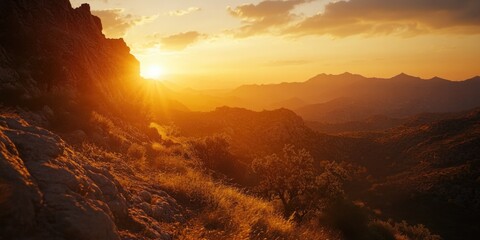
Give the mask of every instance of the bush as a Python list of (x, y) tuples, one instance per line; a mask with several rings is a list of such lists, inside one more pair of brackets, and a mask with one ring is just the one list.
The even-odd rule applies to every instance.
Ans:
[(428, 228), (421, 224), (412, 226), (413, 225), (409, 225), (406, 221), (402, 221), (402, 222), (393, 224), (393, 227), (397, 232), (413, 240), (440, 240), (441, 238), (440, 236), (432, 234)]
[(207, 168), (224, 174), (235, 179), (241, 179), (246, 171), (246, 167), (239, 162), (236, 158), (230, 151), (230, 145), (226, 137), (221, 135), (215, 135), (189, 142), (193, 153), (198, 159), (202, 161)]
[(102, 145), (106, 148), (108, 148), (114, 151), (120, 152), (125, 150), (124, 147), (128, 146), (127, 134), (114, 124), (112, 120), (96, 112), (92, 112), (90, 121), (97, 126), (97, 133), (103, 138), (97, 138), (96, 140), (98, 144)]
[(326, 210), (322, 216), (321, 221), (325, 224), (329, 225), (341, 231), (341, 232), (346, 239), (363, 240), (398, 240), (402, 239), (417, 240), (440, 240), (440, 237), (431, 233), (424, 225), (417, 225), (413, 226), (403, 221), (400, 223), (395, 223), (390, 220), (388, 222), (374, 219), (372, 213), (369, 209), (345, 200), (346, 201), (338, 201)]
[(127, 151), (127, 155), (132, 159), (135, 160), (139, 160), (144, 161), (146, 158), (146, 148), (139, 144), (135, 143), (131, 145), (130, 146)]
[(285, 217), (293, 217), (298, 220), (302, 220), (305, 215), (322, 210), (332, 201), (343, 197), (343, 183), (348, 177), (346, 171), (336, 163), (327, 161), (321, 162), (321, 167), (315, 168), (313, 157), (305, 150), (296, 150), (290, 145), (286, 145), (283, 150), (283, 155), (279, 156), (275, 154), (261, 158), (255, 159), (252, 163), (252, 169), (258, 175), (260, 182), (256, 188), (259, 193), (271, 200), (279, 199), (282, 204)]

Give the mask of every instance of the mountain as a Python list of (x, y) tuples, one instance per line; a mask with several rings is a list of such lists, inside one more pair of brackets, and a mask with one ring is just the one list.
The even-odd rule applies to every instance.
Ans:
[[(480, 89), (480, 77), (457, 82), (445, 80), (440, 78), (424, 79), (403, 74), (398, 75), (390, 79), (374, 78), (366, 78), (362, 76), (348, 73), (337, 75), (331, 75), (321, 74), (305, 82), (297, 83), (287, 83), (264, 85), (250, 85), (240, 87), (232, 91), (230, 95), (249, 101), (241, 106), (251, 109), (269, 109), (273, 106), (278, 107), (289, 107), (307, 121), (314, 121), (322, 123), (342, 123), (356, 121), (361, 121), (376, 115), (382, 115), (392, 118), (403, 118), (426, 112), (459, 112), (480, 106), (480, 98), (477, 93)], [(301, 106), (289, 104), (289, 99), (294, 99), (298, 102), (311, 103)], [(277, 104), (284, 102), (284, 106)]]
[(342, 88), (363, 79), (363, 76), (347, 73), (339, 75), (331, 75), (321, 74), (304, 82), (298, 82), (261, 85), (245, 85), (233, 90), (230, 94), (231, 95), (248, 101), (247, 105), (241, 106), (250, 109), (261, 109), (270, 107), (278, 103), (294, 99), (309, 103), (315, 103), (324, 102), (335, 98), (341, 94)]
[(480, 89), (480, 78), (475, 78), (460, 82), (453, 82), (441, 79), (425, 80), (402, 74), (390, 79), (373, 79), (366, 82), (352, 84), (344, 92), (344, 96), (324, 103), (310, 105), (294, 110), (300, 115), (306, 119), (316, 121), (329, 123), (355, 121), (362, 120), (374, 115), (384, 115), (389, 117), (398, 118), (406, 117), (426, 112), (457, 112), (471, 109), (480, 105), (480, 98), (474, 93)]

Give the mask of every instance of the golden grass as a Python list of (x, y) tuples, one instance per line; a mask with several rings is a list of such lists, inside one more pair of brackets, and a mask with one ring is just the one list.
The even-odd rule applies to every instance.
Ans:
[(183, 194), (192, 199), (200, 202), (203, 207), (203, 211), (195, 218), (190, 223), (190, 227), (183, 230), (180, 234), (179, 239), (327, 239), (327, 233), (312, 230), (304, 228), (299, 228), (292, 222), (284, 219), (271, 203), (250, 195), (237, 188), (229, 186), (215, 180), (197, 169), (185, 166), (183, 173), (169, 173), (165, 172), (157, 175), (155, 180), (166, 190)]
[[(84, 144), (82, 149), (92, 157), (103, 159), (108, 162), (121, 159), (126, 162), (139, 172), (136, 176), (161, 187), (169, 193), (177, 195), (178, 200), (183, 198), (187, 199), (182, 205), (191, 211), (187, 224), (175, 228), (177, 232), (175, 237), (179, 239), (269, 239), (328, 239), (329, 233), (297, 226), (294, 222), (285, 220), (272, 203), (253, 196), (240, 189), (226, 184), (211, 177), (202, 165), (201, 161), (195, 158), (187, 139), (176, 135), (175, 128), (151, 123), (150, 128), (155, 128), (162, 138), (159, 142), (152, 141), (140, 144), (127, 140), (129, 131), (116, 125), (109, 119), (99, 114), (94, 113), (92, 119), (109, 137), (118, 136), (124, 140), (122, 145), (128, 143), (127, 148), (119, 152), (109, 152), (105, 149), (97, 147), (93, 144)], [(132, 183), (128, 180), (118, 179), (122, 184), (127, 186)]]

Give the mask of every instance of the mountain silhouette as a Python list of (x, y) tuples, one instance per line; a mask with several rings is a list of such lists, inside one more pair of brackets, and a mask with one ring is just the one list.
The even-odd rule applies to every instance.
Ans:
[[(355, 74), (346, 73), (338, 75), (331, 75), (321, 74), (305, 82), (297, 83), (287, 83), (264, 85), (250, 85), (239, 87), (229, 94), (242, 99), (248, 99), (248, 103), (242, 106), (251, 109), (268, 109), (272, 106), (279, 107), (293, 107), (287, 101), (294, 98), (298, 102), (304, 102), (309, 104), (292, 109), (307, 121), (315, 121), (323, 123), (339, 123), (364, 120), (375, 115), (382, 115), (393, 118), (402, 118), (425, 112), (459, 112), (480, 106), (480, 98), (477, 93), (480, 89), (480, 78), (476, 77), (463, 81), (451, 81), (439, 78), (423, 79), (402, 73), (389, 79), (377, 78), (368, 78)], [(284, 106), (278, 103), (285, 102)]]

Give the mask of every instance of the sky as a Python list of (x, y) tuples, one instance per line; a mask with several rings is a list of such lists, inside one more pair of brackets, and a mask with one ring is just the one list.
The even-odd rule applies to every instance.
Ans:
[(436, 76), (454, 80), (463, 80), (480, 74), (480, 0), (352, 0), (347, 1), (331, 0), (118, 0), (70, 0), (75, 8), (85, 2), (90, 4), (93, 14), (101, 17), (105, 35), (110, 38), (124, 38), (141, 64), (142, 75), (195, 89), (216, 89), (231, 88), (244, 84), (266, 84), (270, 83), (304, 81), (320, 73), (337, 74), (348, 72), (360, 74), (369, 77), (392, 77), (402, 72), (428, 79)]

